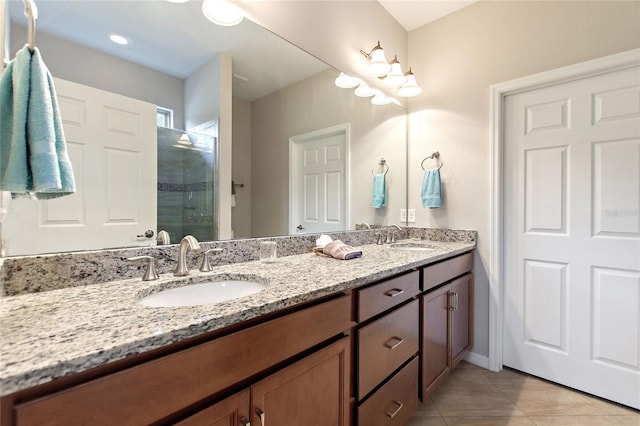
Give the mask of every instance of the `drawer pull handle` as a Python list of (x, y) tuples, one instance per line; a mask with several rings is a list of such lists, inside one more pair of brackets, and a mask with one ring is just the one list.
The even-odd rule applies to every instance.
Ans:
[(387, 296), (391, 297), (395, 297), (401, 295), (403, 292), (404, 294), (404, 289), (401, 289), (395, 288), (383, 293)]
[(244, 417), (240, 419), (240, 424), (243, 426), (250, 426), (250, 421)]
[(404, 405), (399, 401), (394, 401), (392, 402), (398, 406), (395, 411), (394, 411), (391, 413), (387, 411), (386, 414), (389, 418), (393, 419), (402, 409)]
[[(403, 341), (403, 339), (399, 337), (395, 336), (394, 336), (386, 342), (385, 341), (384, 346), (390, 349), (394, 349), (398, 347)], [(390, 342), (394, 342), (395, 340), (395, 344)]]
[(455, 306), (455, 293), (451, 292), (450, 294), (449, 292), (449, 305), (448, 310), (451, 311), (455, 311), (456, 307)]
[(261, 426), (265, 426), (265, 415), (264, 411), (259, 408), (256, 408), (255, 412), (258, 416), (260, 420)]

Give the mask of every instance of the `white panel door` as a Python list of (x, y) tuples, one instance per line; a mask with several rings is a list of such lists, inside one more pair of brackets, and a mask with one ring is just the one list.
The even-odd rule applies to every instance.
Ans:
[(638, 67), (509, 96), (505, 104), (505, 208), (504, 365), (640, 409), (640, 71)]
[(347, 134), (344, 128), (331, 128), (292, 138), (292, 154), (293, 160), (291, 178), (291, 213), (290, 228), (291, 233), (314, 233), (346, 230), (347, 223)]
[(148, 230), (156, 231), (157, 211), (157, 157), (156, 106), (148, 103), (59, 79), (55, 79), (63, 125), (78, 191), (70, 196), (44, 201), (24, 199), (11, 200), (5, 220), (5, 244), (7, 255), (19, 255), (147, 245), (155, 244), (155, 238), (140, 237)]

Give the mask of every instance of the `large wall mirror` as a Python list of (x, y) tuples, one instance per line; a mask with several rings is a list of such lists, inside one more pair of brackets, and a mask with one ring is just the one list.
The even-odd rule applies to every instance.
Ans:
[[(173, 123), (163, 122), (170, 114), (154, 116), (154, 139), (157, 149), (156, 174), (153, 179), (155, 231), (166, 230), (174, 244), (187, 232), (202, 240), (274, 236), (300, 233), (356, 229), (356, 224), (387, 225), (400, 222), (400, 209), (406, 208), (406, 110), (395, 104), (377, 106), (354, 95), (353, 90), (335, 87), (339, 71), (247, 19), (235, 27), (220, 27), (208, 21), (202, 14), (200, 1), (177, 3), (166, 1), (39, 1), (36, 44), (54, 77), (173, 111)], [(93, 234), (85, 238), (90, 245), (70, 249), (41, 244), (42, 234), (26, 241), (27, 250), (13, 251), (12, 235), (21, 234), (20, 222), (11, 223), (12, 232), (3, 231), (8, 256), (156, 244), (156, 238), (142, 237), (147, 226), (133, 223), (131, 243), (99, 242)], [(9, 2), (11, 56), (26, 43), (26, 20), (22, 0)], [(385, 207), (372, 207), (373, 174), (387, 171)], [(124, 35), (131, 42), (125, 46), (116, 45), (107, 38), (112, 33)], [(228, 133), (221, 132), (222, 116), (230, 117)], [(219, 229), (218, 216), (230, 217), (224, 230)], [(231, 102), (224, 102), (225, 88), (230, 88)], [(230, 72), (225, 72), (225, 61), (231, 64)], [(74, 232), (83, 233), (83, 226), (76, 226)], [(129, 186), (122, 173), (123, 187)], [(87, 182), (85, 191), (94, 191)], [(219, 148), (227, 142), (229, 150)]]

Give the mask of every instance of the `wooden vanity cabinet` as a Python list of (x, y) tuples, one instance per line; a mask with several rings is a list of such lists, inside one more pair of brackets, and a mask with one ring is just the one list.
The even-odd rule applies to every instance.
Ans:
[(358, 324), (354, 333), (356, 337), (356, 353), (354, 357), (356, 374), (356, 408), (355, 412), (356, 424), (361, 426), (384, 425), (403, 425), (417, 408), (419, 388), (418, 384), (419, 370), (418, 356), (419, 346), (419, 302), (416, 298), (419, 293), (420, 271), (413, 271), (408, 273), (356, 290), (356, 308)]
[(234, 426), (265, 425), (268, 419), (268, 425), (348, 426), (350, 415), (349, 409), (350, 347), (350, 338), (344, 337), (324, 348), (267, 377), (241, 392), (216, 403), (177, 423), (180, 426)]
[(421, 295), (422, 372), (421, 376), (422, 382), (421, 388), (423, 401), (429, 396), (453, 368), (464, 358), (472, 340), (472, 318), (473, 276), (471, 272), (473, 265), (473, 253), (470, 252), (423, 269), (423, 288), (427, 291)]
[[(337, 391), (339, 387), (347, 387), (347, 382), (338, 382), (337, 376), (349, 379), (345, 365), (348, 351), (341, 351), (346, 343), (326, 345), (341, 337), (340, 342), (350, 341), (352, 303), (350, 295), (341, 294), (329, 300), (310, 305), (247, 328), (171, 353), (165, 353), (152, 360), (136, 365), (123, 366), (122, 370), (104, 375), (97, 367), (95, 378), (68, 385), (47, 384), (41, 393), (35, 388), (11, 396), (13, 409), (10, 414), (2, 413), (0, 425), (67, 425), (173, 424), (190, 413), (201, 409), (205, 402), (230, 393), (249, 380), (259, 380), (272, 372), (275, 378), (281, 378), (290, 367), (277, 371), (279, 365), (303, 363), (308, 372), (287, 386), (297, 385), (298, 396), (302, 397), (319, 377), (330, 376)], [(216, 422), (240, 420), (249, 414), (226, 399), (223, 404), (209, 406)], [(316, 370), (315, 357), (325, 353), (324, 346), (340, 352), (339, 356), (331, 352), (334, 361)], [(348, 407), (344, 404), (321, 407), (328, 412), (340, 409), (336, 416), (347, 416)], [(201, 415), (211, 419), (207, 414), (198, 413), (185, 424), (218, 424), (214, 423), (198, 423)], [(320, 349), (300, 359), (313, 348)], [(327, 371), (335, 367), (332, 377)], [(8, 397), (4, 397), (3, 409)], [(320, 405), (327, 401), (315, 401)]]

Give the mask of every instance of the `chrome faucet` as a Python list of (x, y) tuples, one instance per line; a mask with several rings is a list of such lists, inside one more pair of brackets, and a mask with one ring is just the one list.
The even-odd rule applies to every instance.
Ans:
[[(401, 227), (396, 224), (391, 224), (387, 232), (386, 243), (390, 244), (395, 243), (396, 235), (398, 231), (401, 231)], [(394, 227), (397, 228), (397, 231), (391, 229)]]
[(190, 235), (186, 235), (188, 236), (183, 237), (179, 245), (178, 252), (178, 262), (176, 270), (174, 272), (174, 276), (185, 276), (189, 275), (189, 270), (187, 265), (186, 254), (189, 249), (194, 250), (200, 250), (201, 248), (196, 238)]

